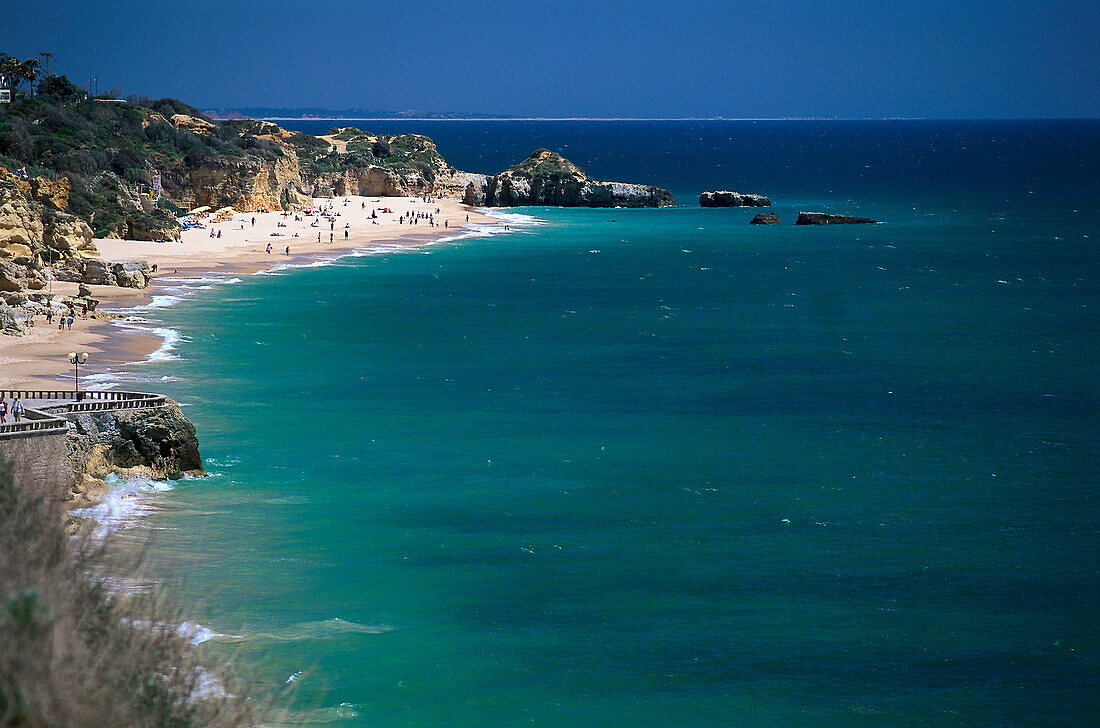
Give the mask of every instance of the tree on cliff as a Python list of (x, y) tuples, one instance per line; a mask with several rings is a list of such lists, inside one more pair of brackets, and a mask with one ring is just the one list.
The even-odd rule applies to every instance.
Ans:
[(24, 83), (29, 83), (32, 90), (34, 81), (39, 75), (40, 59), (31, 59), (21, 60), (6, 53), (0, 53), (0, 75), (4, 75), (9, 79), (13, 92), (19, 92)]

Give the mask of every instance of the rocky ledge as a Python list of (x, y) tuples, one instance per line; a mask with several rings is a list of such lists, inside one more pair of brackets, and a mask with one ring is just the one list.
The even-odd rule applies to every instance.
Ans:
[(868, 218), (849, 216), (845, 215), (829, 214), (818, 212), (799, 212), (795, 225), (819, 225), (842, 224), (866, 224), (877, 223), (878, 221)]
[(765, 207), (771, 205), (771, 200), (766, 196), (754, 194), (745, 194), (729, 191), (708, 191), (701, 194), (699, 199), (700, 207)]
[(673, 206), (676, 202), (667, 190), (652, 186), (590, 179), (581, 169), (555, 152), (540, 148), (522, 162), (494, 176), (470, 176), (463, 199), (466, 204), (496, 207), (532, 205), (576, 207), (625, 207), (632, 208)]

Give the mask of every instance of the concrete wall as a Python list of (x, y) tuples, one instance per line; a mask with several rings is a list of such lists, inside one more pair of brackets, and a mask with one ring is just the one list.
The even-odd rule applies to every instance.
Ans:
[(0, 456), (12, 466), (12, 472), (17, 484), (31, 492), (40, 493), (52, 501), (63, 501), (68, 499), (75, 476), (72, 470), (65, 462), (68, 451), (66, 432), (0, 439)]

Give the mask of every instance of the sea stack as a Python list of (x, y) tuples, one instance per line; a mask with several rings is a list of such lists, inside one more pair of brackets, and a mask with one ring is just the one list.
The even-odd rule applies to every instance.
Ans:
[(878, 221), (869, 218), (832, 214), (828, 214), (820, 212), (800, 212), (796, 221), (795, 225), (819, 225), (842, 224), (864, 224), (877, 223)]
[(745, 194), (729, 191), (707, 191), (700, 195), (699, 202), (701, 207), (764, 207), (772, 205), (770, 199), (766, 196), (754, 194)]
[(468, 204), (477, 204), (476, 200), (483, 200), (483, 204), (493, 207), (528, 205), (542, 205), (572, 207), (623, 207), (632, 208), (672, 206), (676, 204), (671, 194), (666, 190), (653, 186), (591, 179), (577, 166), (560, 155), (547, 149), (538, 149), (522, 162), (492, 177), (484, 178), (484, 189), (479, 187), (480, 181), (471, 178), (463, 195)]
[(780, 218), (774, 213), (761, 213), (754, 216), (750, 222), (750, 224), (757, 225), (775, 225), (782, 224)]

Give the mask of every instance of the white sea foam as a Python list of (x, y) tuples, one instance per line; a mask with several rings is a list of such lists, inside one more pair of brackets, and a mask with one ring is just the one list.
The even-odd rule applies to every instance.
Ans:
[(159, 481), (142, 477), (122, 478), (115, 474), (109, 474), (105, 480), (109, 488), (98, 503), (71, 511), (71, 515), (93, 519), (100, 524), (94, 533), (95, 538), (102, 538), (118, 530), (133, 527), (141, 518), (156, 510), (156, 494), (173, 490), (173, 485), (167, 481)]

